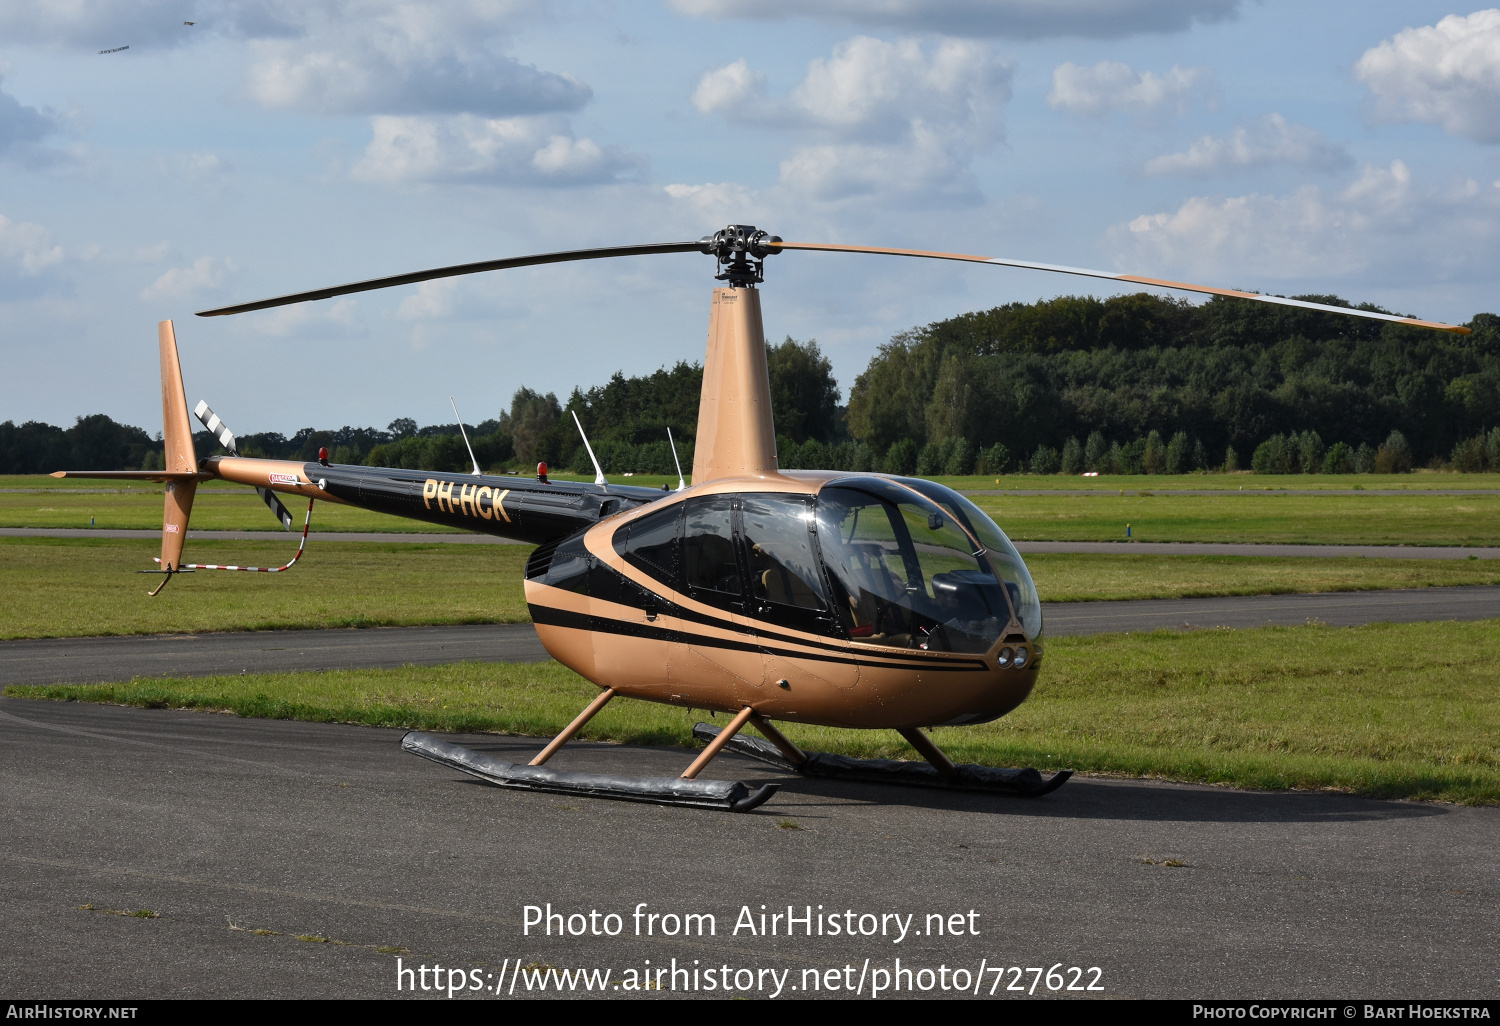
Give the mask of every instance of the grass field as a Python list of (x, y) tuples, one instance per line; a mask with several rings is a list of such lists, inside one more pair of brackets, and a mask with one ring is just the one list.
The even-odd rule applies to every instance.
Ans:
[(974, 496), (975, 500), (1014, 540), (1124, 541), (1128, 524), (1135, 541), (1397, 545), (1500, 545), (1500, 495), (1437, 496), (1417, 494), (1392, 496), (1292, 495), (1248, 492), (1209, 496), (1137, 493), (1078, 496)]
[[(934, 739), (957, 761), (994, 765), (1022, 765), (1273, 789), (1329, 789), (1371, 796), (1434, 799), (1472, 804), (1500, 804), (1500, 621), (1336, 628), (1316, 626), (1101, 636), (1052, 640), (1034, 696), (1009, 716), (988, 725), (936, 729)], [(434, 667), (133, 681), (114, 685), (9, 687), (9, 696), (228, 711), (247, 716), (346, 722), (434, 730), (492, 731), (543, 736), (559, 731), (598, 690), (558, 664), (468, 664)], [(702, 714), (639, 702), (617, 701), (590, 723), (581, 736), (598, 740), (690, 746), (690, 726)], [(787, 725), (787, 733), (805, 747), (866, 757), (915, 757), (892, 731), (859, 732)]]
[(1081, 476), (1012, 474), (1003, 476), (941, 476), (934, 479), (959, 490), (1077, 490), (1100, 491), (1173, 490), (1258, 491), (1283, 489), (1298, 490), (1424, 490), (1473, 489), (1500, 490), (1500, 474), (1470, 474), (1419, 471), (1409, 474), (1387, 475), (1362, 474), (1358, 475), (1258, 475), (1247, 473), (1167, 475), (1104, 475), (1087, 479)]
[[(19, 479), (9, 477), (0, 488), (0, 527), (131, 529), (161, 530), (163, 497), (160, 485), (119, 487), (108, 481), (73, 482), (39, 479), (68, 487), (49, 490), (5, 490), (30, 487), (8, 483)], [(256, 493), (245, 486), (205, 481), (196, 493), (190, 528), (202, 530), (251, 530), (279, 534), (282, 529)], [(314, 507), (311, 531), (458, 533), (452, 529), (324, 501)], [(292, 496), (281, 496), (284, 503), (293, 516), (299, 531), (307, 503)]]
[[(529, 546), (422, 543), (321, 543), (313, 538), (300, 564), (277, 575), (203, 571), (175, 580), (154, 600), (144, 594), (160, 580), (132, 572), (150, 568), (160, 543), (146, 539), (0, 538), (0, 638), (265, 629), (528, 621), (521, 581)], [(1500, 560), (1417, 560), (1038, 554), (1027, 559), (1045, 601), (1284, 593), (1500, 583)], [(274, 541), (191, 541), (186, 551), (192, 561), (279, 566), (294, 553), (296, 540), (283, 534)]]
[[(281, 575), (206, 571), (176, 579), (154, 600), (146, 595), (161, 579), (132, 572), (151, 568), (160, 543), (148, 540), (0, 538), (0, 638), (266, 629), (529, 621), (522, 590), (524, 563), (531, 547), (516, 545), (458, 545), (435, 543), (318, 543), (313, 539), (299, 565)], [(192, 541), (187, 552), (194, 561), (251, 565), (281, 565), (295, 552), (296, 537), (283, 535), (274, 542)]]
[[(1132, 491), (1142, 489), (1165, 490), (1263, 490), (1267, 489), (1320, 490), (1390, 490), (1475, 489), (1500, 490), (1500, 474), (1465, 474), (1420, 470), (1409, 474), (1387, 475), (1300, 475), (1256, 475), (1245, 472), (1224, 474), (1148, 475), (1106, 475), (1090, 478), (1073, 475), (1048, 475), (1010, 474), (999, 477), (979, 475), (938, 476), (933, 479), (960, 490), (1063, 490)], [(160, 486), (147, 483), (135, 484), (80, 478), (56, 479), (46, 475), (0, 475), (0, 493), (10, 489), (85, 490), (124, 489), (160, 492)], [(676, 488), (677, 476), (644, 474), (633, 476), (611, 475), (612, 482), (658, 488), (665, 483)], [(554, 472), (551, 476), (560, 480), (592, 481), (593, 476)], [(200, 487), (243, 487), (222, 482), (205, 482)]]
[[(1479, 545), (1500, 545), (1500, 495), (1442, 496), (1418, 493), (1399, 495), (1281, 495), (1247, 490), (1207, 496), (1157, 493), (1139, 486), (1146, 478), (1128, 478), (1133, 484), (1126, 494), (1104, 488), (1092, 495), (978, 496), (974, 498), (1015, 540), (1124, 540), (1128, 523), (1135, 541), (1230, 541), (1264, 543)], [(121, 489), (0, 490), (0, 527), (89, 528), (112, 529), (160, 529), (162, 500), (158, 490), (138, 486)], [(192, 527), (201, 530), (263, 530), (274, 536), (276, 524), (255, 493), (237, 485), (201, 488), (193, 510)], [(313, 531), (447, 532), (451, 529), (324, 502), (314, 509)], [(1464, 475), (1423, 475), (1430, 479), (1457, 479)], [(305, 507), (289, 506), (299, 521)]]

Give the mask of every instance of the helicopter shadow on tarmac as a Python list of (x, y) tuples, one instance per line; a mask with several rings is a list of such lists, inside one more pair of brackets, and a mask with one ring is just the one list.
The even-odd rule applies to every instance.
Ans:
[[(1249, 791), (1215, 786), (1076, 776), (1059, 790), (1039, 798), (1021, 798), (879, 784), (807, 778), (771, 770), (753, 759), (725, 752), (715, 764), (715, 777), (743, 780), (752, 789), (773, 781), (782, 788), (772, 801), (749, 815), (820, 817), (836, 815), (839, 804), (880, 805), (945, 812), (1031, 818), (1157, 822), (1288, 823), (1326, 824), (1417, 819), (1450, 814), (1449, 805), (1365, 798), (1324, 792)], [(667, 772), (688, 762), (688, 750), (665, 747), (574, 742), (568, 746), (569, 761), (578, 760), (580, 769), (605, 771), (604, 764), (624, 755), (637, 767), (643, 757)], [(541, 747), (542, 739), (471, 735), (463, 742), (475, 750), (501, 758), (524, 762)], [(471, 777), (455, 777), (456, 782), (482, 787), (499, 787)], [(683, 815), (713, 815), (699, 810), (682, 810)]]

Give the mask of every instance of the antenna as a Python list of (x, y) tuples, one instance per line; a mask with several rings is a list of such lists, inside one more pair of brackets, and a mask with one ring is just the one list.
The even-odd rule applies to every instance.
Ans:
[(472, 476), (482, 476), (482, 472), (473, 453), (472, 447), (469, 442), (461, 417), (456, 408), (456, 404), (450, 395), (450, 404), (453, 408), (462, 435), (469, 453), (473, 467)]
[(607, 480), (597, 460), (579, 420), (575, 409), (572, 414), (586, 449), (595, 468), (596, 472), (595, 485), (607, 486)]
[(685, 479), (682, 474), (680, 463), (670, 428), (668, 426), (667, 431), (669, 438), (669, 445), (671, 446), (676, 466), (679, 474), (679, 485), (676, 491), (682, 491), (686, 489)]

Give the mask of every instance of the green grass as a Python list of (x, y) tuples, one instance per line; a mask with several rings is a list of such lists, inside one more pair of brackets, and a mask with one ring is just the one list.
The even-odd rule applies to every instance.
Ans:
[(1127, 492), (1080, 496), (976, 496), (972, 498), (1015, 540), (1125, 541), (1127, 523), (1134, 541), (1400, 545), (1500, 545), (1500, 495), (1439, 496), (1418, 494), (1390, 496), (1269, 495), (1245, 491), (1215, 497)]
[(1257, 475), (1246, 472), (1226, 474), (1147, 475), (1103, 475), (1092, 478), (1069, 475), (940, 476), (933, 479), (959, 490), (1078, 490), (1101, 491), (1172, 490), (1261, 491), (1270, 489), (1317, 490), (1410, 490), (1481, 489), (1500, 490), (1500, 474), (1466, 474), (1420, 470), (1410, 474), (1382, 475), (1367, 474), (1351, 475)]
[[(69, 486), (47, 491), (0, 491), (0, 527), (74, 528), (87, 530), (92, 526), (98, 529), (136, 529), (161, 530), (164, 498), (160, 485), (117, 487), (114, 481), (71, 482), (44, 478), (40, 480)], [(281, 528), (260, 498), (250, 487), (205, 481), (196, 493), (190, 527), (199, 530), (247, 530), (281, 534)], [(324, 501), (314, 507), (311, 531), (459, 533), (454, 529)], [(293, 516), (299, 530), (306, 511), (306, 502), (284, 494), (281, 499)], [(12, 480), (2, 479), (9, 488)]]
[[(1493, 495), (1441, 496), (1417, 492), (1399, 495), (1276, 495), (1249, 488), (1205, 496), (1153, 493), (1146, 483), (1222, 482), (1226, 475), (1195, 475), (1175, 478), (1118, 477), (1091, 495), (975, 496), (975, 500), (1016, 540), (1124, 540), (1127, 523), (1137, 541), (1227, 541), (1269, 543), (1464, 545), (1500, 545), (1500, 491)], [(0, 491), (0, 527), (88, 528), (115, 529), (160, 529), (162, 496), (155, 487), (84, 489), (71, 486), (47, 492)], [(274, 536), (276, 524), (257, 496), (247, 488), (216, 484), (202, 488), (195, 503), (191, 527), (202, 530), (263, 530)], [(314, 509), (313, 531), (452, 533), (455, 529), (324, 502)], [(1500, 485), (1500, 475), (1398, 475), (1391, 479), (1406, 485), (1420, 478), (1446, 487)], [(1303, 485), (1317, 480), (1346, 488), (1356, 476), (1240, 477), (1240, 481)], [(1020, 487), (1107, 479), (1010, 478)], [(1369, 475), (1357, 475), (1372, 488), (1388, 482)], [(299, 520), (305, 507), (288, 506)], [(650, 484), (661, 479), (644, 477), (630, 480)], [(1115, 483), (1128, 483), (1123, 496)], [(950, 479), (962, 486), (970, 479)]]
[[(521, 580), (530, 546), (423, 543), (320, 543), (314, 537), (299, 565), (279, 575), (204, 571), (176, 579), (154, 600), (145, 594), (160, 581), (133, 571), (152, 568), (160, 544), (148, 539), (0, 538), (0, 638), (268, 629), (528, 621)], [(1026, 559), (1045, 602), (1354, 590), (1500, 583), (1500, 560), (1418, 560), (1048, 554), (1036, 554)], [(190, 541), (187, 551), (190, 561), (281, 566), (295, 551), (295, 537), (283, 535), (272, 541)]]
[[(1009, 474), (1000, 477), (979, 475), (933, 477), (938, 481), (958, 489), (1082, 490), (1155, 489), (1217, 490), (1310, 489), (1387, 489), (1410, 490), (1439, 489), (1500, 489), (1500, 474), (1470, 474), (1419, 470), (1410, 474), (1386, 475), (1361, 474), (1357, 475), (1255, 475), (1250, 473), (1162, 475), (1105, 475), (1093, 478), (1070, 475)], [(85, 490), (109, 489), (142, 490), (160, 494), (160, 485), (79, 478), (55, 479), (45, 475), (0, 475), (0, 493), (10, 489)], [(676, 488), (677, 475), (642, 474), (630, 477), (612, 473), (611, 482), (659, 488), (664, 483)], [(593, 476), (554, 471), (550, 476), (556, 480), (593, 481)], [(200, 483), (200, 488), (239, 488), (244, 486), (217, 481)]]
[[(522, 587), (524, 563), (531, 549), (520, 545), (460, 545), (436, 543), (322, 543), (313, 538), (298, 566), (279, 574), (203, 571), (176, 579), (155, 599), (146, 595), (161, 579), (132, 572), (152, 568), (160, 544), (152, 540), (0, 538), (0, 638), (330, 627), (507, 622), (528, 622)], [(275, 542), (191, 540), (186, 553), (193, 562), (280, 566), (295, 553), (297, 537), (282, 534)]]
[(1500, 584), (1500, 559), (1441, 560), (1290, 557), (1151, 556), (1124, 554), (1062, 554), (1040, 553), (1025, 557), (1043, 601), (1056, 602), (1376, 590), (1402, 588)]
[[(1051, 641), (1037, 691), (1017, 711), (989, 725), (935, 730), (934, 739), (957, 760), (992, 765), (1023, 765), (1270, 789), (1328, 789), (1370, 796), (1431, 799), (1476, 804), (1500, 804), (1500, 621), (1335, 628), (1318, 626), (1095, 636)], [(465, 664), (436, 667), (271, 674), (189, 679), (138, 679), (116, 685), (9, 686), (6, 696), (226, 711), (242, 715), (437, 730), (492, 731), (545, 737), (561, 729), (598, 690), (559, 665)], [(691, 745), (690, 726), (702, 714), (639, 702), (616, 701), (584, 728), (583, 737), (628, 743)], [(894, 731), (862, 732), (790, 725), (785, 729), (800, 745), (862, 757), (915, 757)]]
[[(56, 479), (42, 475), (0, 475), (0, 528), (37, 528), (161, 530), (164, 497), (161, 485), (148, 482), (125, 482), (95, 479)], [(240, 530), (277, 532), (281, 529), (258, 495), (247, 486), (221, 481), (200, 482), (192, 511), (191, 528), (199, 530)], [(324, 501), (314, 506), (312, 532), (467, 533), (453, 528)], [(659, 475), (624, 478), (617, 475), (611, 481), (657, 488), (668, 479)], [(284, 494), (280, 498), (299, 526), (306, 511), (306, 501)], [(575, 474), (552, 475), (553, 480), (585, 480)]]

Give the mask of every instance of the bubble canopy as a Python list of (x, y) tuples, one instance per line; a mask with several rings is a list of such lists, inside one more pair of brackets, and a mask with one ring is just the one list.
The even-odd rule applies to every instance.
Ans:
[(971, 653), (988, 651), (1003, 635), (1014, 614), (1030, 637), (1040, 633), (1041, 619), (1034, 587), (1021, 559), (997, 525), (959, 494), (943, 487), (937, 495), (925, 494), (927, 482), (872, 478), (839, 479), (819, 491), (816, 507), (816, 528), (834, 610), (849, 638), (857, 643)]
[(972, 501), (957, 491), (929, 480), (913, 479), (902, 482), (940, 505), (961, 522), (986, 550), (985, 555), (994, 570), (1005, 582), (1012, 606), (1026, 634), (1034, 641), (1041, 636), (1043, 629), (1041, 606), (1036, 588), (1022, 557), (1000, 527)]

